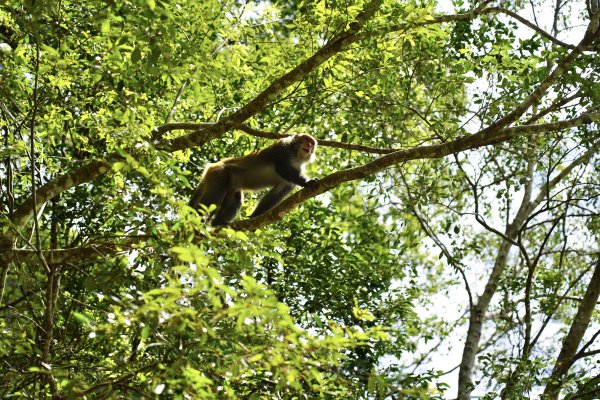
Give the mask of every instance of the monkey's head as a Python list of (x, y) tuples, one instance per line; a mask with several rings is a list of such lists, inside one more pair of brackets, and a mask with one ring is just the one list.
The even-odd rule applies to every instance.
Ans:
[(307, 161), (311, 161), (314, 157), (315, 151), (317, 146), (317, 142), (311, 135), (305, 134), (299, 134), (292, 137), (292, 143), (297, 149), (297, 154), (300, 159)]

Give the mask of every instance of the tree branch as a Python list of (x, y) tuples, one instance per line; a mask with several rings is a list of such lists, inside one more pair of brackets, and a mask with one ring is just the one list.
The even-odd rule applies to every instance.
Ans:
[[(378, 148), (370, 146), (355, 144), (329, 140), (323, 140), (319, 139), (317, 143), (321, 146), (350, 150), (361, 151), (365, 153), (380, 154), (389, 154), (398, 150), (396, 149), (392, 149)], [(279, 139), (289, 136), (287, 135), (278, 134), (271, 132), (258, 130), (250, 127), (246, 124), (243, 124), (235, 128), (254, 136), (272, 139)]]
[(383, 0), (371, 0), (357, 17), (356, 21), (352, 22), (346, 31), (337, 36), (309, 58), (273, 82), (255, 98), (238, 110), (215, 124), (187, 135), (170, 140), (163, 141), (156, 146), (164, 151), (173, 151), (186, 149), (204, 144), (241, 124), (249, 118), (261, 111), (266, 107), (280, 94), (293, 84), (299, 81), (315, 70), (326, 61), (336, 54), (342, 51), (359, 38), (357, 34), (381, 6)]
[(386, 32), (405, 31), (412, 28), (437, 24), (462, 21), (469, 21), (478, 17), (486, 15), (503, 14), (515, 19), (536, 32), (542, 37), (562, 47), (575, 50), (576, 46), (563, 42), (539, 27), (535, 24), (524, 18), (512, 11), (502, 7), (489, 7), (487, 8), (477, 8), (466, 13), (447, 15), (442, 15), (433, 17), (429, 20), (416, 23), (406, 24), (400, 24), (394, 25)]
[(570, 329), (564, 340), (560, 353), (544, 391), (544, 398), (553, 400), (558, 398), (559, 392), (562, 385), (562, 380), (568, 371), (571, 365), (571, 360), (575, 357), (577, 349), (590, 322), (594, 310), (600, 294), (600, 258), (598, 258), (594, 272), (582, 301), (579, 306)]
[[(328, 59), (358, 39), (357, 32), (376, 11), (381, 4), (380, 0), (373, 0), (357, 18), (357, 22), (351, 23), (349, 29), (337, 37), (304, 62), (274, 82), (253, 100), (232, 115), (214, 124), (202, 124), (201, 128), (188, 135), (174, 139), (160, 142), (157, 146), (166, 151), (173, 151), (201, 145), (219, 136), (232, 128), (239, 126), (248, 118), (267, 106), (270, 101), (292, 84), (306, 76)], [(16, 208), (12, 221), (15, 228), (22, 229), (31, 217), (33, 207), (39, 207), (57, 195), (71, 188), (99, 177), (110, 170), (111, 163), (105, 160), (93, 160), (75, 170), (71, 171), (44, 185), (38, 190), (36, 199), (30, 198)], [(540, 97), (565, 69), (581, 52), (584, 44), (593, 40), (598, 31), (592, 31), (591, 26), (600, 17), (600, 13), (594, 17), (583, 41), (561, 62), (544, 82), (514, 111), (479, 133), (492, 133), (501, 127), (516, 120), (534, 101)], [(343, 145), (347, 148), (381, 154), (393, 154), (393, 150), (364, 147), (357, 145)], [(188, 129), (194, 124), (182, 123), (166, 124), (157, 129), (157, 133), (164, 132), (175, 129)], [(454, 16), (436, 17), (432, 23), (472, 18), (475, 12)], [(0, 249), (9, 248), (12, 242), (10, 238), (0, 236)], [(548, 124), (523, 126), (514, 129), (550, 129)], [(569, 122), (564, 122), (562, 129), (569, 127)], [(498, 143), (509, 138), (498, 137)], [(453, 142), (460, 148), (460, 140)], [(570, 120), (572, 122), (577, 126), (578, 121)], [(528, 132), (518, 132), (523, 135)], [(335, 142), (330, 142), (333, 148)]]
[(593, 17), (589, 25), (583, 38), (577, 46), (560, 62), (556, 66), (548, 76), (537, 86), (533, 92), (518, 105), (516, 106), (514, 110), (493, 123), (482, 131), (490, 130), (492, 131), (510, 125), (520, 117), (535, 103), (539, 101), (548, 90), (565, 72), (571, 65), (582, 53), (587, 45), (591, 44), (596, 39), (598, 32), (594, 28), (600, 18), (600, 13)]
[(485, 129), (476, 134), (466, 136), (447, 143), (416, 147), (409, 149), (399, 150), (381, 157), (364, 165), (335, 172), (321, 179), (315, 188), (305, 188), (290, 196), (277, 206), (266, 213), (251, 219), (235, 222), (230, 226), (235, 230), (253, 230), (282, 219), (284, 215), (297, 205), (316, 195), (323, 193), (344, 182), (361, 179), (395, 164), (417, 159), (441, 158), (451, 154), (495, 144), (521, 136), (527, 136), (550, 131), (564, 129), (589, 124), (600, 119), (600, 111), (572, 119), (553, 123), (523, 126), (503, 129), (496, 132)]
[[(392, 161), (389, 165), (421, 157), (422, 153), (424, 158), (437, 158), (459, 152), (502, 142), (517, 136), (528, 135), (571, 128), (596, 122), (600, 120), (600, 112), (595, 112), (582, 115), (573, 119), (551, 123), (534, 125), (527, 125), (500, 130), (496, 133), (484, 130), (472, 135), (465, 136), (454, 141), (438, 145), (422, 146), (404, 150), (380, 149), (359, 145), (345, 144), (333, 141), (319, 141), (324, 145), (341, 148), (364, 151), (388, 155), (377, 159), (384, 163), (391, 159), (399, 159), (395, 162)], [(35, 204), (39, 207), (59, 194), (71, 188), (92, 180), (110, 171), (113, 162), (106, 160), (93, 160), (74, 170), (70, 171), (40, 187), (36, 193)], [(17, 207), (13, 215), (12, 223), (16, 229), (22, 229), (33, 215), (34, 198), (30, 197)], [(184, 129), (193, 125), (192, 123), (164, 124), (163, 132), (169, 129)], [(10, 241), (5, 237), (0, 237), (0, 250), (10, 248)], [(347, 180), (359, 179), (370, 174), (367, 172), (362, 172), (366, 175)], [(337, 183), (333, 183), (329, 189), (346, 180), (341, 180)], [(255, 133), (260, 131), (247, 129)], [(324, 187), (323, 181), (318, 187)], [(386, 166), (373, 171), (378, 171)]]
[(110, 170), (112, 164), (104, 160), (93, 160), (76, 169), (72, 170), (57, 178), (41, 186), (36, 192), (36, 197), (31, 196), (17, 207), (13, 215), (12, 222), (17, 229), (23, 228), (32, 216), (34, 207), (39, 208), (48, 201), (61, 193), (66, 191), (81, 184), (92, 180), (104, 174)]
[[(44, 256), (52, 261), (51, 265), (60, 265), (69, 262), (79, 262), (89, 260), (98, 257), (105, 257), (127, 251), (133, 242), (146, 238), (145, 236), (135, 237), (124, 237), (125, 241), (121, 243), (99, 243), (87, 244), (83, 246), (71, 248), (58, 249), (43, 251)], [(36, 261), (37, 252), (33, 250), (21, 249), (12, 249), (4, 253), (4, 258), (10, 262), (16, 262), (31, 263)]]
[[(396, 149), (388, 149), (356, 144), (342, 142), (330, 140), (323, 140), (319, 139), (317, 143), (321, 146), (336, 148), (359, 151), (376, 154), (388, 154), (398, 150)], [(175, 130), (199, 130), (215, 124), (213, 123), (201, 123), (182, 122), (178, 123), (170, 123), (156, 128), (155, 133), (157, 135), (161, 135), (167, 132)], [(246, 124), (240, 124), (235, 128), (252, 136), (276, 140), (290, 136), (290, 135), (255, 129)]]

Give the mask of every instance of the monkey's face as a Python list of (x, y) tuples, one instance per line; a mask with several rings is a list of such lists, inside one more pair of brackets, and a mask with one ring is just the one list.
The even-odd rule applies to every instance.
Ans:
[(313, 155), (317, 145), (315, 139), (308, 135), (298, 135), (298, 139), (300, 142), (298, 153), (299, 157), (303, 159), (309, 160)]

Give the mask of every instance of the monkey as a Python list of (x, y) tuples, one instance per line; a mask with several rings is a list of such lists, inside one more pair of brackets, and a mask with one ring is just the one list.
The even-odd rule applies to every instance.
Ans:
[(197, 188), (190, 199), (189, 205), (198, 210), (200, 205), (209, 206), (213, 203), (218, 207), (208, 219), (213, 226), (226, 225), (232, 221), (240, 209), (243, 199), (243, 192), (254, 191), (267, 188), (271, 188), (261, 199), (251, 215), (253, 217), (263, 214), (278, 204), (295, 186), (308, 187), (313, 187), (319, 182), (318, 178), (309, 178), (304, 175), (304, 165), (314, 160), (317, 143), (315, 138), (307, 134), (300, 134), (280, 139), (269, 147), (244, 156), (228, 158), (206, 165)]

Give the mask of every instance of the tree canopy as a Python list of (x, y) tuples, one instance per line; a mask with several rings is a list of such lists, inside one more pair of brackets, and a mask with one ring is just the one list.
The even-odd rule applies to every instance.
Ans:
[[(542, 398), (595, 399), (600, 395), (600, 316), (596, 309), (600, 290), (600, 14), (598, 0), (534, 0), (530, 2), (346, 0), (290, 1), (231, 0), (5, 1), (0, 6), (0, 330), (0, 396), (25, 398), (328, 399)], [(293, 133), (309, 133), (318, 140), (317, 159), (307, 167), (309, 176), (321, 178), (316, 186), (299, 189), (266, 214), (249, 218), (258, 196), (248, 195), (238, 218), (226, 228), (206, 225), (205, 212), (186, 205), (206, 164), (227, 157), (245, 155)]]

